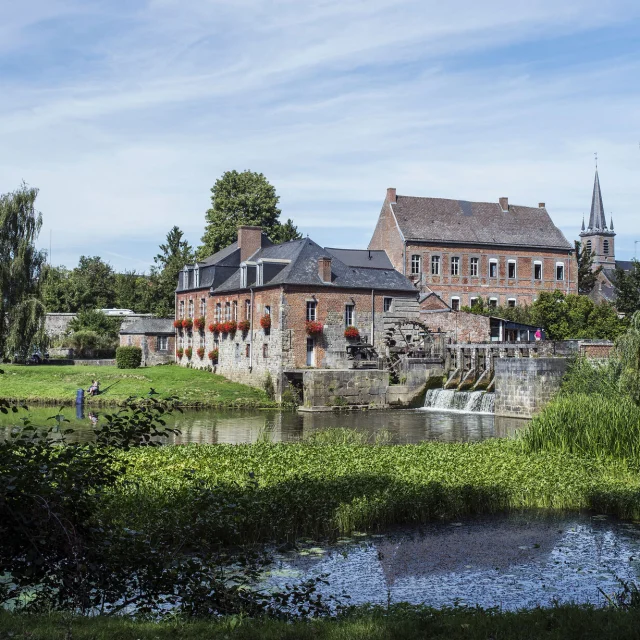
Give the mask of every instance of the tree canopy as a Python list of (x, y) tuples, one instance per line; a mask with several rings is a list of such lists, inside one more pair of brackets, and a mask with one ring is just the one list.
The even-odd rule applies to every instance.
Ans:
[(575, 250), (578, 267), (577, 275), (578, 285), (578, 292), (583, 295), (587, 295), (592, 292), (598, 280), (598, 276), (603, 270), (602, 266), (593, 269), (593, 256), (589, 248), (582, 249), (582, 243), (575, 240)]
[(0, 356), (6, 356), (15, 353), (23, 357), (27, 356), (34, 343), (42, 339), (46, 311), (41, 299), (41, 278), (47, 255), (34, 247), (42, 225), (42, 215), (35, 210), (35, 201), (39, 191), (24, 184), (17, 190), (0, 196)]
[(206, 225), (197, 256), (202, 259), (224, 248), (236, 240), (238, 226), (243, 224), (260, 226), (273, 242), (280, 243), (301, 237), (290, 218), (282, 225), (279, 220), (281, 211), (278, 207), (279, 197), (276, 193), (275, 187), (271, 185), (263, 174), (246, 170), (242, 172), (232, 170), (224, 173), (216, 182), (211, 190), (211, 207), (205, 214)]
[(614, 284), (616, 299), (615, 305), (619, 312), (627, 315), (631, 315), (640, 309), (640, 262), (634, 259), (631, 270), (627, 272), (617, 266), (614, 279)]

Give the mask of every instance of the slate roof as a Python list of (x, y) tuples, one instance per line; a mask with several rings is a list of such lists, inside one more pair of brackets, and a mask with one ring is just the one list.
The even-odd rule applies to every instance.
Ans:
[(603, 204), (598, 172), (596, 168), (593, 190), (589, 224), (587, 231), (606, 231), (607, 227)]
[(398, 196), (396, 202), (391, 205), (400, 229), (406, 240), (477, 244), (519, 246), (571, 250), (572, 246), (554, 224), (545, 208), (509, 205), (507, 211), (503, 211), (499, 203), (475, 202), (437, 198)]
[(119, 333), (124, 335), (139, 334), (166, 335), (173, 335), (175, 331), (172, 318), (139, 318), (129, 323), (125, 323), (121, 328)]
[(355, 267), (392, 269), (393, 266), (385, 251), (381, 250), (361, 250), (330, 248), (326, 248), (327, 252), (347, 265)]

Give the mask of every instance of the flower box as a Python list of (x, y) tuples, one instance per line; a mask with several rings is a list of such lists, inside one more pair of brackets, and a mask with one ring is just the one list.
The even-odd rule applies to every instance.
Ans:
[(187, 347), (184, 352), (185, 356), (189, 359), (191, 359), (193, 352), (192, 348), (191, 347)]
[(265, 332), (270, 330), (271, 326), (271, 316), (270, 314), (266, 314), (262, 316), (260, 320), (260, 324), (262, 328)]
[(191, 318), (187, 318), (183, 320), (182, 321), (182, 327), (187, 330), (190, 331), (192, 328), (193, 324), (193, 320)]
[(312, 336), (318, 335), (322, 334), (323, 330), (323, 324), (319, 322), (315, 321), (307, 321), (305, 325), (307, 335)]
[(248, 320), (243, 320), (238, 323), (238, 328), (241, 332), (246, 333), (250, 330), (250, 321)]
[(203, 316), (198, 318), (194, 319), (193, 324), (194, 328), (198, 331), (203, 331), (205, 327), (205, 319)]
[(200, 359), (203, 359), (205, 351), (206, 350), (202, 347), (201, 347), (197, 349), (197, 354)]
[(347, 326), (344, 332), (345, 339), (346, 338), (352, 340), (358, 339), (360, 336), (359, 331), (356, 327), (352, 326)]
[(218, 349), (214, 349), (208, 353), (208, 356), (210, 360), (211, 360), (213, 364), (217, 364), (218, 362), (219, 355), (219, 351)]
[(175, 319), (173, 323), (174, 328), (181, 329), (182, 327), (182, 320), (178, 319)]
[(220, 331), (220, 332), (224, 334), (233, 333), (237, 330), (237, 323), (234, 321), (229, 321), (223, 323), (219, 325)]
[(220, 333), (220, 323), (215, 322), (210, 324), (209, 325), (209, 331), (213, 333)]
[(176, 351), (176, 355), (178, 359), (181, 359), (183, 357), (184, 353), (184, 349), (182, 348), (178, 348)]

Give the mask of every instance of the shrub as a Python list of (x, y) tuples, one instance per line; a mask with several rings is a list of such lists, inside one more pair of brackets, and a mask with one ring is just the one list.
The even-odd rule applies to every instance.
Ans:
[(270, 400), (274, 400), (275, 396), (275, 389), (271, 375), (268, 371), (264, 381), (264, 389), (267, 396)]
[(193, 320), (190, 318), (186, 318), (182, 320), (182, 327), (187, 330), (190, 331), (192, 328), (193, 324)]
[(89, 331), (94, 332), (100, 336), (106, 336), (116, 341), (122, 322), (121, 318), (107, 316), (106, 314), (98, 310), (82, 310), (78, 312), (77, 317), (70, 321), (69, 325), (69, 329), (74, 332)]
[(268, 331), (270, 330), (271, 326), (271, 316), (270, 314), (266, 314), (262, 316), (260, 320), (260, 324), (263, 330)]
[(322, 334), (323, 330), (323, 324), (319, 322), (313, 321), (307, 321), (305, 325), (306, 333), (311, 336), (316, 335)]
[(176, 355), (178, 359), (181, 359), (183, 357), (184, 353), (184, 349), (182, 348), (178, 348), (176, 351)]
[(352, 326), (347, 326), (344, 332), (344, 334), (345, 338), (350, 339), (358, 339), (360, 336), (359, 331), (356, 327)]
[(140, 347), (132, 346), (125, 346), (116, 348), (116, 364), (119, 369), (134, 369), (140, 367), (142, 359), (142, 351)]
[(191, 359), (193, 352), (193, 351), (192, 347), (187, 347), (184, 351), (185, 356), (189, 359)]
[(202, 347), (201, 347), (197, 349), (197, 354), (200, 359), (203, 359), (205, 351), (206, 350)]
[(209, 359), (211, 360), (213, 364), (217, 364), (219, 356), (219, 349), (215, 349), (211, 350), (208, 354)]
[(203, 331), (205, 327), (205, 320), (204, 316), (200, 316), (202, 317), (196, 318), (193, 321), (193, 327), (198, 331)]
[(241, 332), (246, 333), (250, 330), (250, 321), (248, 320), (243, 320), (238, 323), (238, 328)]

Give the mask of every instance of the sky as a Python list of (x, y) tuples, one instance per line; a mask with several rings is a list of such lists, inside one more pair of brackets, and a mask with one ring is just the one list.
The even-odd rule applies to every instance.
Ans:
[(583, 214), (589, 217), (596, 151), (605, 209), (615, 220), (617, 258), (632, 259), (640, 232), (637, 221), (640, 196), (640, 3), (635, 0), (482, 0), (305, 0), (23, 0), (19, 2), (0, 2), (0, 193), (12, 191), (23, 182), (40, 189), (37, 204), (43, 215), (41, 247), (52, 248), (51, 263), (75, 267), (80, 255), (99, 255), (119, 270), (147, 271), (170, 227), (178, 224), (194, 247), (200, 243), (213, 184), (227, 169), (262, 171), (278, 192), (283, 219), (292, 218), (300, 231), (324, 246), (366, 248), (388, 187), (396, 187), (398, 194), (495, 202), (504, 195), (514, 204), (537, 206), (542, 201), (569, 241), (577, 237)]

